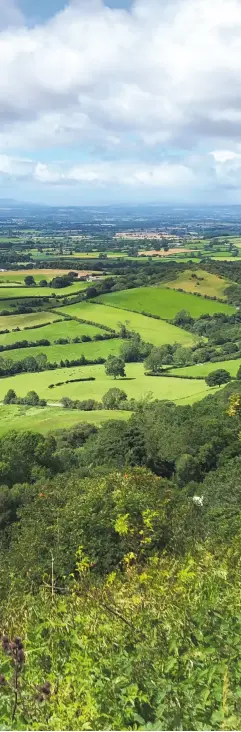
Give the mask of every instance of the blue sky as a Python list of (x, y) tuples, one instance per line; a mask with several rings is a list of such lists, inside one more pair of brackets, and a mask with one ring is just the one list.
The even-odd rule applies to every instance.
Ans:
[[(24, 15), (29, 19), (34, 19), (38, 22), (39, 20), (43, 21), (55, 15), (58, 11), (63, 9), (67, 3), (63, 0), (20, 0), (19, 5)], [(109, 0), (104, 3), (111, 8), (129, 8), (131, 4), (131, 0)]]
[(146, 202), (241, 203), (241, 0), (107, 0), (14, 0), (0, 0), (0, 196), (50, 203), (77, 203)]

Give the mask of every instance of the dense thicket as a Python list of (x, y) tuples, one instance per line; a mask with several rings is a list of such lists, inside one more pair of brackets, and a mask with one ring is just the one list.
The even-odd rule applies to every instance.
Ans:
[[(0, 719), (4, 729), (70, 730), (99, 729), (183, 729), (241, 729), (240, 605), (241, 431), (241, 388), (237, 382), (228, 385), (219, 393), (191, 406), (178, 407), (169, 402), (142, 402), (128, 422), (111, 421), (99, 429), (85, 424), (44, 437), (38, 434), (12, 432), (0, 439), (0, 512), (1, 530), (0, 551), (1, 625), (4, 644), (0, 656)], [(107, 400), (120, 397), (114, 388)]]

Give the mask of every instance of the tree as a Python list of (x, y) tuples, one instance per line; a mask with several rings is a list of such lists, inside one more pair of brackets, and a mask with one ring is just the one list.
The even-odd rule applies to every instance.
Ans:
[(140, 347), (138, 343), (135, 339), (130, 339), (132, 340), (127, 340), (121, 345), (120, 354), (124, 361), (129, 363), (130, 362), (138, 362), (140, 359)]
[(38, 394), (34, 391), (33, 390), (29, 392), (28, 392), (25, 398), (25, 403), (31, 406), (37, 406), (39, 403), (39, 398)]
[(9, 404), (16, 403), (17, 397), (17, 396), (14, 390), (13, 389), (9, 389), (4, 398), (4, 404)]
[(182, 454), (176, 463), (176, 477), (177, 483), (180, 487), (184, 487), (184, 485), (190, 482), (199, 480), (200, 476), (200, 467), (197, 459), (190, 454)]
[(108, 391), (103, 397), (103, 404), (105, 409), (110, 410), (125, 408), (125, 403), (127, 399), (127, 395), (124, 391), (117, 388), (112, 388), (108, 390)]
[(183, 328), (188, 327), (194, 323), (194, 320), (191, 316), (189, 312), (183, 309), (174, 316), (173, 322), (175, 325), (183, 327)]
[(124, 339), (128, 337), (129, 332), (127, 327), (129, 322), (130, 321), (126, 321), (124, 324), (120, 322), (117, 323), (117, 327), (119, 327), (120, 331), (119, 329), (120, 338)]
[(179, 365), (183, 365), (183, 366), (192, 362), (192, 357), (193, 353), (191, 348), (187, 348), (180, 346), (178, 346), (175, 351), (174, 353), (173, 360), (175, 364)]
[(224, 369), (217, 369), (206, 376), (205, 380), (208, 386), (212, 387), (217, 385), (220, 387), (222, 383), (223, 384), (227, 383), (231, 380), (231, 376), (229, 372)]
[(33, 276), (31, 275), (27, 275), (29, 276), (26, 276), (24, 281), (26, 286), (28, 287), (33, 286), (37, 285), (36, 284)]
[(46, 279), (42, 279), (39, 283), (39, 287), (45, 287), (49, 284), (48, 283)]
[(86, 291), (86, 297), (89, 298), (87, 299), (96, 297), (98, 293), (97, 294), (97, 289), (93, 286), (89, 287), (88, 287)]
[(34, 372), (38, 371), (39, 368), (38, 363), (35, 357), (30, 355), (31, 356), (28, 356), (22, 360), (22, 367), (23, 371), (30, 372)]
[(39, 368), (43, 370), (46, 368), (47, 362), (47, 358), (46, 354), (42, 353), (38, 353), (36, 357), (36, 360)]
[(165, 345), (161, 347), (154, 347), (151, 351), (145, 362), (145, 368), (155, 373), (159, 373), (161, 371), (163, 364), (171, 364), (173, 361), (172, 347), (168, 345)]
[(231, 354), (237, 352), (239, 349), (236, 343), (228, 342), (223, 344), (223, 349), (222, 349), (224, 353)]
[(63, 406), (65, 409), (69, 409), (73, 408), (73, 400), (71, 398), (67, 397), (63, 397), (61, 400), (61, 402)]
[(192, 358), (192, 362), (195, 363), (204, 363), (210, 361), (211, 355), (210, 349), (205, 347), (197, 348), (193, 353)]
[(109, 355), (106, 361), (105, 368), (106, 373), (108, 376), (112, 376), (116, 379), (118, 376), (123, 377), (127, 376), (126, 375), (125, 370), (125, 363), (123, 359), (117, 356), (115, 356)]
[(142, 341), (138, 333), (133, 332), (130, 338), (124, 340), (121, 346), (120, 351), (120, 355), (124, 360), (126, 362), (136, 362), (141, 361), (148, 356), (152, 349), (151, 344), (146, 343)]
[(237, 373), (236, 378), (239, 380), (241, 380), (241, 366), (240, 366)]

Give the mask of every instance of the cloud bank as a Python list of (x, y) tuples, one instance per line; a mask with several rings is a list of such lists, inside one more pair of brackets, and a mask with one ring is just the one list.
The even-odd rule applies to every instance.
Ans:
[(1, 14), (1, 0), (0, 11), (4, 27), (0, 28), (0, 155), (0, 175), (15, 179), (28, 178), (36, 184), (52, 186), (69, 185), (116, 186), (171, 191), (184, 188), (187, 193), (217, 190), (240, 190), (241, 183), (241, 0), (136, 0), (130, 12), (105, 7), (101, 0), (72, 0), (63, 11), (44, 24), (28, 29), (17, 9), (10, 2), (7, 15)]

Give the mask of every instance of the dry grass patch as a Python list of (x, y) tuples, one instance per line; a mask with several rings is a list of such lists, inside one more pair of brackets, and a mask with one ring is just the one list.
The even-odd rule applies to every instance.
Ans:
[(176, 279), (166, 284), (166, 287), (173, 289), (182, 289), (188, 293), (197, 293), (211, 297), (214, 296), (226, 300), (225, 290), (230, 283), (225, 279), (214, 274), (209, 273), (204, 270), (200, 269), (195, 270), (195, 271), (187, 269), (179, 274)]

